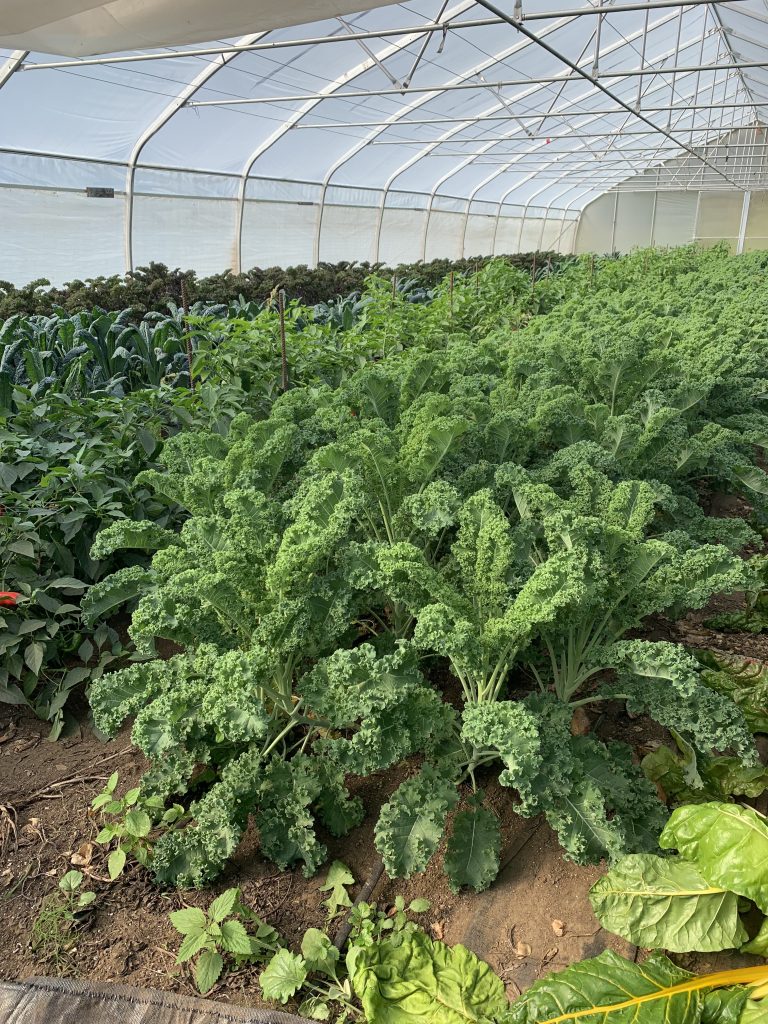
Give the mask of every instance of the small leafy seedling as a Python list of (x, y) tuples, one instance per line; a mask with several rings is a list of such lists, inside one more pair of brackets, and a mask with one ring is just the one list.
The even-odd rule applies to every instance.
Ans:
[(117, 844), (108, 857), (107, 866), (110, 879), (115, 880), (124, 870), (128, 855), (132, 855), (142, 866), (147, 867), (151, 859), (154, 844), (150, 835), (156, 824), (168, 828), (176, 825), (185, 814), (184, 808), (177, 803), (167, 810), (161, 797), (142, 797), (140, 787), (128, 790), (123, 797), (117, 797), (115, 793), (119, 777), (118, 772), (114, 772), (110, 777), (103, 791), (93, 799), (91, 806), (94, 811), (100, 811), (106, 822), (96, 837), (96, 842), (102, 845), (110, 845), (116, 840)]
[(269, 962), (260, 979), (261, 989), (266, 1000), (278, 1001), (283, 1005), (301, 992), (305, 997), (298, 1010), (300, 1016), (325, 1021), (331, 1017), (331, 1003), (340, 1005), (342, 1012), (336, 1019), (337, 1023), (350, 1014), (358, 1013), (352, 1002), (353, 994), (349, 979), (338, 974), (341, 969), (340, 952), (325, 933), (314, 927), (306, 931), (301, 944), (301, 955), (295, 954), (286, 949), (279, 950)]
[[(176, 962), (182, 964), (196, 958), (194, 976), (198, 990), (203, 994), (209, 992), (219, 979), (225, 966), (225, 956), (237, 966), (243, 963), (261, 961), (281, 947), (278, 933), (248, 908), (241, 904), (239, 887), (226, 890), (212, 902), (207, 912), (197, 908), (186, 908), (170, 914), (171, 923), (183, 936)], [(246, 931), (246, 923), (251, 931)]]
[(59, 881), (59, 888), (64, 895), (66, 907), (73, 915), (91, 905), (97, 899), (94, 891), (79, 891), (85, 876), (79, 871), (73, 870), (66, 873)]
[[(333, 1014), (336, 1024), (351, 1016), (359, 1016), (359, 1011), (354, 1004), (354, 994), (349, 975), (350, 967), (364, 950), (386, 939), (391, 947), (400, 945), (419, 926), (408, 920), (407, 912), (422, 913), (430, 909), (430, 902), (419, 897), (406, 906), (404, 898), (398, 895), (390, 912), (379, 911), (375, 905), (361, 902), (351, 910), (352, 928), (345, 958), (324, 932), (314, 928), (307, 930), (302, 941), (300, 955), (285, 949), (279, 950), (270, 960), (259, 979), (265, 999), (285, 1004), (291, 999), (304, 996), (297, 1013), (302, 1016), (326, 1022)], [(352, 884), (354, 878), (344, 864), (336, 862), (330, 867), (324, 890), (332, 894), (326, 902), (334, 904), (347, 895), (344, 886)]]
[(354, 907), (350, 913), (351, 932), (350, 937), (350, 946), (368, 947), (381, 941), (387, 933), (391, 933), (391, 937), (402, 936), (418, 927), (408, 919), (407, 913), (423, 913), (429, 910), (431, 906), (430, 900), (423, 898), (416, 898), (406, 906), (403, 895), (397, 895), (393, 906), (389, 912), (380, 911), (375, 905), (363, 902)]
[(44, 900), (39, 913), (32, 926), (31, 943), (33, 951), (60, 968), (66, 966), (69, 954), (76, 940), (76, 929), (97, 897), (95, 891), (81, 891), (84, 877), (81, 872), (73, 870), (66, 873), (58, 882), (58, 889)]
[(352, 907), (352, 902), (346, 888), (354, 884), (355, 880), (349, 868), (342, 861), (334, 860), (329, 868), (325, 883), (321, 887), (321, 891), (329, 893), (322, 905), (327, 908), (328, 914), (327, 921), (331, 921), (338, 916), (347, 908)]

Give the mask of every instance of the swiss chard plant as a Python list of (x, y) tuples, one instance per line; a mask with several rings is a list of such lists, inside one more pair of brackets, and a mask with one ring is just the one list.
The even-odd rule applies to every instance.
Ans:
[(751, 906), (768, 915), (768, 878), (765, 867), (768, 850), (768, 821), (751, 807), (725, 803), (711, 802), (675, 809), (658, 841), (664, 850), (677, 850), (679, 855), (635, 854), (623, 858), (593, 887), (589, 895), (600, 924), (640, 946), (682, 952), (694, 950), (708, 952), (735, 948), (764, 957), (768, 952), (768, 918), (764, 917), (762, 927), (750, 938), (743, 915)]

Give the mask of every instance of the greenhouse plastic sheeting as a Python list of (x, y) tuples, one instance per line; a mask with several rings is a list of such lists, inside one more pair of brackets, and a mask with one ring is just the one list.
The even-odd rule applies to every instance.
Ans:
[[(585, 0), (523, 0), (523, 25), (512, 24), (471, 0), (419, 0), (360, 8), (360, 0), (283, 1), (121, 0), (97, 4), (82, 0), (8, 0), (0, 6), (0, 72), (0, 278), (18, 283), (42, 275), (57, 283), (74, 276), (130, 270), (155, 258), (204, 272), (302, 260), (486, 255), (546, 246), (560, 249), (621, 246), (680, 243), (699, 236), (706, 245), (722, 227), (739, 246), (739, 225), (700, 210), (700, 230), (691, 227), (700, 195), (716, 194), (735, 207), (744, 193), (768, 190), (766, 112), (768, 108), (768, 19), (764, 0), (694, 2), (645, 10), (617, 2), (597, 17)], [(116, 33), (146, 30), (142, 51), (75, 63), (49, 51), (99, 48), (99, 20), (107, 14)], [(655, 216), (644, 222), (647, 200), (616, 203), (613, 191), (656, 193)], [(63, 36), (21, 37), (20, 32), (45, 32), (45, 19)], [(111, 39), (111, 47), (139, 45), (128, 33)], [(10, 198), (6, 185), (30, 192)]]
[(0, 187), (0, 279), (23, 284), (39, 278), (53, 279), (54, 283), (79, 277), (119, 274), (125, 270), (122, 242), (124, 215), (119, 204), (94, 202), (81, 193), (65, 191)]
[(112, 0), (106, 4), (93, 0), (3, 0), (0, 16), (0, 45), (15, 48), (35, 49), (75, 56), (170, 44), (191, 43), (246, 31), (265, 30), (328, 17), (347, 14), (366, 9), (365, 0), (218, 0), (214, 5), (208, 0)]
[(738, 237), (743, 199), (742, 195), (718, 194), (704, 194), (701, 198), (696, 228), (696, 239), (704, 244), (712, 245), (722, 241), (728, 241), (734, 248)]
[(745, 243), (745, 249), (768, 249), (768, 193), (752, 193), (749, 209)]
[(306, 1024), (301, 1017), (277, 1011), (250, 1009), (201, 998), (185, 997), (171, 993), (122, 985), (80, 982), (67, 979), (34, 978), (24, 982), (0, 983), (0, 1024)]
[[(679, 245), (684, 241), (692, 240), (695, 236), (696, 224), (697, 196), (693, 193), (667, 193), (661, 192), (656, 195), (656, 205), (653, 221), (652, 245), (660, 247)], [(737, 194), (736, 198), (741, 209), (741, 195)], [(736, 223), (738, 228), (738, 217)]]
[[(576, 252), (607, 252), (613, 250), (621, 252), (650, 245), (664, 247), (696, 242), (704, 246), (726, 243), (734, 251), (738, 249), (744, 198), (743, 193), (668, 193), (629, 192), (610, 194), (599, 198), (585, 209), (577, 228)], [(751, 192), (742, 249), (768, 249), (768, 191)], [(614, 229), (614, 208), (617, 215)]]

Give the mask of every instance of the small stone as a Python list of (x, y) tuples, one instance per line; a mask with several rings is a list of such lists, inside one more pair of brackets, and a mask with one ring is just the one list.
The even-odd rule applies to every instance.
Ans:
[(515, 956), (520, 959), (530, 956), (532, 951), (530, 944), (529, 943), (518, 940), (515, 946)]
[(564, 922), (558, 919), (554, 919), (551, 924), (553, 932), (556, 936), (561, 937), (565, 934), (565, 930), (566, 930)]

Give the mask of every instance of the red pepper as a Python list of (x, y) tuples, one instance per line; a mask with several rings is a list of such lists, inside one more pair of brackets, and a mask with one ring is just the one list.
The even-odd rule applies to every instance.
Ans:
[(16, 607), (17, 599), (22, 595), (18, 592), (12, 592), (0, 591), (0, 606)]

